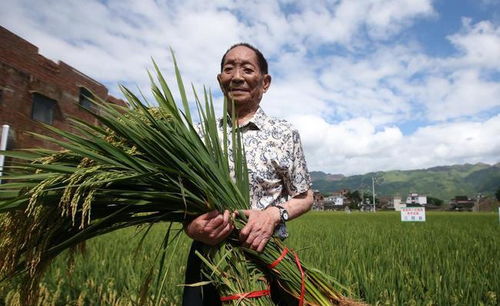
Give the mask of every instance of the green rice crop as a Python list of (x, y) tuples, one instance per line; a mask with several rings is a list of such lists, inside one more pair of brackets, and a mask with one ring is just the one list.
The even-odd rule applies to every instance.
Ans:
[(428, 213), (426, 223), (407, 223), (400, 222), (399, 214), (394, 212), (379, 212), (375, 213), (312, 213), (298, 222), (291, 224), (293, 234), (288, 242), (293, 248), (308, 248), (301, 252), (301, 258), (306, 262), (313, 262), (326, 272), (344, 284), (351, 284), (351, 289), (366, 301), (372, 304), (403, 305), (476, 305), (482, 303), (489, 305), (496, 305), (500, 291), (500, 246), (498, 214)]
[[(500, 292), (500, 226), (497, 213), (459, 213), (437, 212), (427, 213), (427, 223), (402, 223), (397, 212), (362, 213), (326, 212), (312, 212), (289, 223), (291, 235), (287, 242), (290, 247), (298, 251), (300, 258), (331, 275), (342, 284), (347, 285), (367, 302), (376, 305), (498, 305)], [(103, 305), (138, 305), (140, 290), (150, 269), (155, 269), (153, 257), (162, 242), (165, 224), (157, 224), (151, 230), (151, 234), (140, 244), (141, 235), (134, 229), (125, 229), (88, 241), (86, 253), (72, 255), (67, 252), (55, 260), (42, 282), (42, 304)], [(190, 242), (183, 233), (177, 248), (169, 251), (171, 265), (162, 299), (163, 305), (180, 305), (186, 258)], [(0, 304), (12, 304), (16, 299), (16, 279), (1, 284), (0, 293)], [(150, 303), (155, 298), (150, 296)]]

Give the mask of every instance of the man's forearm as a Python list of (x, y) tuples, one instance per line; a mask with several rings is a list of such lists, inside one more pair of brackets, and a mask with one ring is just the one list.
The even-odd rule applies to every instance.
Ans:
[(282, 204), (282, 205), (287, 211), (289, 215), (289, 220), (296, 218), (307, 212), (311, 209), (313, 202), (313, 193), (311, 189), (305, 192), (294, 197), (288, 201)]
[[(280, 205), (284, 207), (287, 211), (289, 216), (289, 220), (296, 218), (307, 212), (311, 209), (313, 202), (313, 193), (310, 189), (305, 192), (294, 197), (288, 201)], [(279, 221), (280, 217), (279, 216), (279, 208), (272, 206), (265, 209), (267, 210), (271, 210), (275, 217), (275, 219)]]

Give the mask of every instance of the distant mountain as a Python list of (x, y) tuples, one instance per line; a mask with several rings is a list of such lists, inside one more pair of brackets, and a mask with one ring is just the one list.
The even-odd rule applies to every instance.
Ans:
[(346, 177), (345, 176), (341, 174), (329, 174), (319, 171), (311, 171), (310, 174), (313, 181), (325, 180), (326, 181), (337, 181), (342, 179)]
[(339, 174), (331, 175), (320, 171), (311, 173), (313, 184), (313, 188), (325, 193), (333, 192), (345, 188), (353, 190), (365, 190), (371, 192), (372, 186), (372, 177), (376, 178), (375, 188), (377, 196), (391, 196), (398, 194), (405, 198), (409, 192), (414, 192), (446, 200), (450, 199), (457, 195), (466, 195), (471, 197), (479, 193), (493, 195), (500, 185), (500, 163), (493, 165), (479, 163), (477, 164), (470, 164), (434, 167), (426, 169), (401, 171), (403, 170), (373, 172), (362, 175), (346, 176)]

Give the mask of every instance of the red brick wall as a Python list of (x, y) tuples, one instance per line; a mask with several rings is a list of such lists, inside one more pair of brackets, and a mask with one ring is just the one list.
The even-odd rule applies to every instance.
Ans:
[(11, 130), (9, 138), (9, 147), (18, 149), (35, 147), (56, 148), (52, 143), (39, 139), (26, 132), (33, 132), (43, 134), (49, 134), (38, 121), (31, 119), (33, 94), (35, 92), (57, 101), (57, 105), (52, 126), (66, 130), (71, 130), (67, 117), (75, 117), (95, 123), (95, 119), (79, 107), (79, 99), (80, 87), (84, 87), (93, 92), (96, 96), (111, 103), (125, 105), (124, 101), (108, 95), (108, 91), (106, 87), (63, 62), (56, 63), (38, 54), (38, 48), (4, 28), (0, 26), (0, 88), (1, 92), (0, 103), (0, 125), (7, 124), (11, 126)]

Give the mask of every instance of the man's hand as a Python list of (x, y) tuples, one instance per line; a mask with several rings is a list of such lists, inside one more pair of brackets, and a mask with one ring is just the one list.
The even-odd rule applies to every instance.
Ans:
[(215, 210), (199, 216), (185, 226), (185, 231), (188, 236), (193, 239), (204, 243), (211, 246), (216, 245), (225, 239), (232, 231), (234, 227), (230, 219), (230, 212), (227, 210), (222, 214)]
[(244, 214), (248, 217), (248, 221), (244, 228), (240, 232), (239, 238), (243, 246), (250, 248), (258, 252), (262, 252), (265, 246), (272, 236), (275, 228), (280, 222), (280, 213), (278, 208), (273, 206), (261, 211), (257, 210), (243, 210)]

